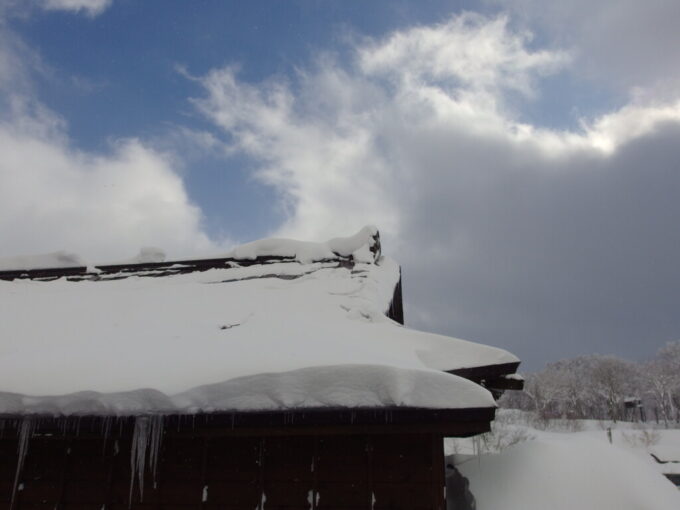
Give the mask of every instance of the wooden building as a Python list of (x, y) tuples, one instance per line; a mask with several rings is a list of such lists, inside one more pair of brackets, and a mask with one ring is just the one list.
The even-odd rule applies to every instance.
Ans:
[(0, 271), (0, 332), (7, 356), (0, 354), (0, 510), (9, 509), (259, 509), (376, 509), (441, 510), (445, 509), (443, 437), (473, 435), (489, 430), (496, 408), (491, 393), (522, 385), (513, 375), (520, 361), (503, 350), (404, 328), (399, 267), (381, 255), (378, 231), (369, 227), (353, 237), (317, 244), (270, 240), (247, 245), (223, 257), (183, 261), (131, 263), (101, 266), (22, 268)]

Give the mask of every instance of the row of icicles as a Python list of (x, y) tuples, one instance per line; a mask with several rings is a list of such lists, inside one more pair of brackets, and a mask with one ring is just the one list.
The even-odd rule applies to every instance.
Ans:
[[(135, 482), (137, 478), (140, 494), (140, 502), (143, 498), (145, 469), (148, 463), (155, 487), (158, 461), (163, 433), (163, 415), (158, 415), (135, 417), (130, 460), (131, 476), (129, 498), (129, 504), (131, 508)], [(11, 428), (18, 429), (17, 463), (11, 497), (10, 510), (15, 508), (16, 495), (21, 486), (20, 481), (23, 468), (29, 447), (29, 443), (42, 419), (28, 416), (18, 420), (0, 420), (0, 433), (2, 433), (8, 424)], [(68, 418), (58, 418), (59, 428), (65, 435), (70, 431), (78, 432), (79, 420)], [(102, 418), (102, 433), (106, 439), (111, 429), (113, 418)]]

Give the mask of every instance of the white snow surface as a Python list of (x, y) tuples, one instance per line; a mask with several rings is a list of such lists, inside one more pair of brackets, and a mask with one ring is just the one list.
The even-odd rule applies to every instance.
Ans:
[(373, 246), (374, 238), (378, 233), (378, 229), (374, 226), (366, 226), (354, 235), (346, 238), (336, 238), (320, 243), (275, 238), (256, 241), (238, 247), (225, 255), (225, 257), (241, 259), (254, 259), (260, 256), (272, 256), (293, 257), (300, 262), (307, 263), (315, 261), (332, 260), (339, 256), (346, 257), (353, 255), (356, 261), (369, 263), (376, 260), (370, 250)]
[(669, 510), (680, 508), (680, 492), (646, 462), (628, 451), (582, 434), (569, 434), (542, 438), (515, 445), (500, 453), (483, 455), (479, 458), (473, 457), (457, 465), (462, 474), (469, 479), (471, 492), (476, 496), (477, 508), (488, 510)]
[[(153, 412), (286, 409), (312, 407), (405, 406), (435, 408), (487, 407), (496, 405), (488, 392), (476, 384), (439, 371), (517, 361), (515, 356), (496, 348), (405, 328), (385, 317), (399, 276), (399, 266), (384, 256), (377, 262), (355, 264), (353, 271), (331, 262), (286, 262), (155, 277), (132, 276), (119, 280), (51, 281), (20, 280), (0, 281), (0, 413), (78, 414), (83, 413), (122, 414)], [(327, 242), (322, 249), (294, 242), (265, 241), (239, 252), (239, 256), (264, 254), (267, 243), (271, 252), (282, 253), (275, 246), (295, 246), (295, 256), (314, 259), (327, 248), (336, 253), (369, 251), (367, 243), (372, 231), (369, 227), (356, 236), (353, 244), (345, 240)], [(357, 247), (360, 234), (366, 242)]]

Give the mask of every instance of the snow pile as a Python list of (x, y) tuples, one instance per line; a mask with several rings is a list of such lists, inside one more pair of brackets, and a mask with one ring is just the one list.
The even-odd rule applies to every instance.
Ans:
[[(616, 424), (607, 423), (611, 434), (613, 444), (634, 454), (657, 472), (665, 474), (680, 474), (680, 430), (656, 428), (651, 423), (645, 424), (620, 422)], [(608, 435), (603, 430), (597, 430), (597, 425), (589, 420), (583, 420), (585, 427), (590, 429), (580, 433), (604, 441)]]
[[(437, 371), (518, 361), (504, 350), (405, 328), (386, 317), (400, 273), (398, 265), (386, 257), (360, 264), (355, 259), (380, 252), (376, 229), (366, 228), (355, 236), (317, 244), (278, 240), (260, 241), (238, 253), (238, 257), (293, 253), (303, 261), (335, 253), (335, 260), (301, 264), (294, 260), (152, 277), (125, 274), (99, 275), (100, 280), (68, 281), (65, 277), (51, 281), (19, 280), (0, 282), (0, 413), (113, 414), (221, 409), (281, 409), (322, 406), (407, 406), (436, 408), (487, 407), (495, 405), (486, 390), (458, 377)], [(337, 256), (353, 255), (356, 263), (350, 268), (337, 263)]]
[(627, 451), (583, 435), (576, 434), (535, 440), (516, 445), (498, 454), (488, 454), (478, 458), (472, 457), (456, 466), (470, 482), (470, 490), (475, 496), (478, 508), (486, 510), (654, 510), (671, 510), (680, 508), (680, 492), (648, 464)]
[(654, 467), (660, 472), (667, 474), (671, 474), (680, 475), (680, 430), (661, 430), (656, 432), (658, 439), (655, 443), (647, 448), (649, 455), (654, 461)]
[(657, 430), (658, 438), (648, 449), (650, 453), (655, 455), (660, 460), (666, 462), (680, 463), (680, 430), (677, 429), (673, 430)]
[(302, 263), (307, 263), (315, 261), (332, 260), (338, 257), (348, 257), (352, 256), (355, 261), (369, 263), (376, 261), (380, 255), (380, 250), (378, 234), (378, 229), (374, 226), (366, 226), (353, 236), (342, 238), (335, 238), (322, 243), (306, 242), (287, 239), (267, 239), (257, 241), (240, 246), (225, 255), (229, 258), (244, 259), (254, 259), (261, 256), (270, 256), (291, 257)]

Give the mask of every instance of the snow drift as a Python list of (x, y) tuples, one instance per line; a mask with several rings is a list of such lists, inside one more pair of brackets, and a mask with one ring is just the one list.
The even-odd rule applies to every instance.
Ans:
[(665, 479), (646, 462), (626, 451), (598, 440), (579, 435), (568, 435), (562, 438), (553, 437), (529, 441), (509, 448), (500, 453), (472, 457), (456, 466), (470, 482), (470, 491), (475, 495), (478, 509), (491, 510), (669, 510), (680, 508), (680, 495), (673, 485)]

